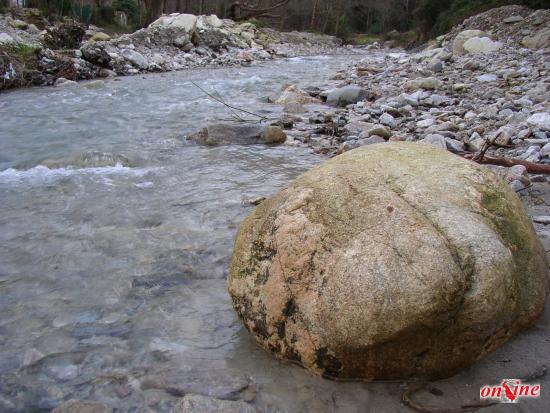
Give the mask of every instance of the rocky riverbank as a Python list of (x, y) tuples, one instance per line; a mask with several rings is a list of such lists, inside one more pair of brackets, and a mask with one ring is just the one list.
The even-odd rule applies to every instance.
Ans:
[(266, 28), (259, 28), (250, 23), (240, 23), (214, 16), (197, 16), (185, 14), (175, 14), (162, 16), (146, 28), (113, 38), (92, 25), (88, 30), (70, 19), (51, 24), (34, 9), (23, 10), (16, 10), (0, 16), (0, 90), (31, 85), (48, 85), (67, 86), (78, 80), (153, 72), (161, 72), (201, 67), (245, 65), (278, 57), (332, 53), (336, 51), (341, 42), (335, 37), (307, 33), (291, 32), (285, 33)]
[[(391, 141), (422, 141), (457, 153), (476, 152), (489, 145), (488, 154), (550, 165), (550, 106), (548, 93), (550, 86), (550, 10), (533, 11), (519, 6), (509, 6), (492, 10), (469, 19), (448, 34), (437, 39), (425, 49), (414, 53), (392, 50), (383, 56), (368, 55), (358, 64), (336, 74), (331, 83), (301, 89), (286, 86), (279, 96), (273, 97), (272, 101), (283, 106), (281, 125), (287, 126), (288, 144), (309, 146), (317, 152), (333, 156), (360, 146)], [(531, 181), (547, 181), (543, 175), (529, 174), (523, 165), (512, 168), (497, 168), (511, 183), (517, 192), (531, 185)], [(323, 101), (333, 107), (319, 107)]]

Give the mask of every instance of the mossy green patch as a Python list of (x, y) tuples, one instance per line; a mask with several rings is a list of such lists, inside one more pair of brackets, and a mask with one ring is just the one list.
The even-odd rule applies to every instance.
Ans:
[(519, 212), (523, 212), (521, 206), (518, 201), (511, 200), (504, 192), (495, 186), (488, 184), (479, 189), (483, 195), (482, 202), (482, 206), (488, 214), (485, 214), (496, 231), (503, 241), (513, 254), (517, 271), (525, 271), (531, 255), (530, 234), (525, 221)]

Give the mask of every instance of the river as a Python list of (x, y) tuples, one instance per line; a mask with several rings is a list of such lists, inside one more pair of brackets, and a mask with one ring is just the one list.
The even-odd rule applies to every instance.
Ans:
[[(0, 94), (0, 412), (48, 412), (67, 399), (97, 400), (122, 412), (170, 412), (177, 399), (190, 392), (226, 399), (249, 401), (263, 412), (323, 412), (410, 411), (401, 404), (402, 383), (338, 383), (314, 377), (299, 367), (278, 361), (257, 346), (235, 315), (225, 286), (235, 232), (251, 207), (242, 203), (245, 199), (271, 195), (300, 173), (323, 160), (305, 148), (248, 146), (199, 147), (186, 142), (184, 136), (212, 120), (230, 117), (225, 107), (207, 98), (192, 82), (219, 94), (232, 104), (266, 114), (277, 114), (281, 109), (263, 102), (285, 84), (324, 85), (335, 71), (362, 57), (355, 55), (285, 59), (247, 68), (209, 69), (113, 79), (100, 88), (37, 88)], [(465, 379), (447, 387), (456, 395), (470, 384)], [(425, 393), (437, 399), (440, 389)]]

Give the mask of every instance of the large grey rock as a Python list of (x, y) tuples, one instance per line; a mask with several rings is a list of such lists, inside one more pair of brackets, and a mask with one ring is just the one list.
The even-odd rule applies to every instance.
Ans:
[(15, 39), (13, 37), (6, 33), (0, 33), (0, 45), (3, 44), (11, 44), (16, 43)]
[(346, 106), (350, 104), (356, 103), (367, 98), (368, 96), (368, 91), (358, 86), (345, 86), (345, 87), (334, 89), (328, 94), (327, 99), (327, 104), (335, 106)]
[(257, 124), (237, 123), (228, 122), (224, 123), (212, 123), (202, 130), (189, 136), (188, 139), (197, 143), (212, 146), (238, 144), (242, 145), (255, 144), (271, 144), (284, 143), (286, 140), (286, 135), (280, 127)]
[(146, 69), (149, 67), (149, 63), (145, 57), (140, 53), (134, 50), (130, 49), (123, 49), (121, 53), (123, 57), (133, 65), (137, 67), (142, 69)]
[(196, 24), (198, 29), (202, 29), (207, 30), (211, 28), (220, 28), (223, 26), (223, 22), (215, 15), (200, 15), (202, 16), (198, 16), (197, 22)]
[(527, 123), (532, 126), (545, 131), (550, 131), (550, 113), (544, 112), (540, 112), (542, 113), (538, 113), (534, 114), (527, 119)]
[(294, 85), (289, 85), (291, 86), (286, 87), (279, 96), (270, 99), (273, 103), (285, 105), (292, 104), (300, 104), (319, 103), (320, 101), (316, 98), (311, 96), (310, 94)]
[(260, 204), (241, 225), (236, 239), (228, 286), (236, 310), (246, 327), (261, 345), (277, 356), (297, 362), (318, 374), (343, 379), (395, 379), (448, 377), (471, 365), (533, 323), (542, 311), (548, 292), (548, 278), (545, 252), (519, 199), (504, 181), (486, 168), (429, 145), (401, 142), (371, 145), (347, 152), (302, 175), (274, 196)]
[(503, 22), (503, 23), (508, 24), (512, 24), (520, 22), (521, 22), (525, 19), (522, 16), (518, 15), (513, 15), (509, 17), (504, 19)]
[(550, 28), (547, 27), (540, 30), (532, 36), (527, 36), (522, 40), (522, 44), (526, 47), (536, 50), (544, 48), (550, 48)]
[(234, 413), (256, 413), (259, 411), (249, 404), (244, 402), (223, 400), (197, 394), (191, 394), (186, 396), (173, 408), (172, 413)]
[(82, 57), (89, 62), (102, 67), (111, 67), (112, 63), (112, 58), (106, 50), (104, 45), (97, 44), (94, 42), (90, 42), (83, 45), (81, 49)]
[(170, 15), (164, 15), (159, 18), (149, 25), (155, 27), (167, 27), (187, 32), (188, 33), (195, 31), (197, 24), (197, 16), (190, 14), (179, 14), (175, 13)]
[(419, 142), (421, 143), (433, 145), (440, 148), (441, 149), (447, 149), (447, 146), (445, 138), (441, 135), (437, 134), (429, 134), (423, 139)]
[(465, 54), (464, 43), (470, 39), (476, 37), (482, 37), (486, 36), (486, 32), (479, 30), (466, 30), (459, 33), (455, 38), (452, 45), (453, 53), (457, 55), (461, 55)]

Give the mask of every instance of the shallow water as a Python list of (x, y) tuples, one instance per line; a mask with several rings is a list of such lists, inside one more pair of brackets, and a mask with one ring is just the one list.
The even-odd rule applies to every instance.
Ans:
[[(300, 173), (322, 160), (307, 150), (287, 147), (235, 146), (208, 148), (186, 144), (184, 135), (203, 126), (209, 120), (230, 117), (225, 108), (205, 97), (190, 81), (221, 94), (228, 102), (271, 115), (281, 109), (261, 102), (263, 98), (279, 90), (284, 83), (323, 84), (331, 74), (360, 56), (298, 58), (271, 62), (260, 67), (205, 70), (123, 78), (94, 91), (80, 87), (69, 89), (41, 88), (0, 94), (0, 412), (47, 412), (68, 398), (98, 400), (123, 412), (169, 412), (177, 399), (188, 393), (198, 393), (226, 399), (250, 401), (263, 412), (332, 412), (409, 411), (399, 402), (403, 388), (400, 383), (337, 383), (308, 375), (301, 367), (279, 362), (255, 345), (235, 315), (225, 285), (235, 231), (250, 209), (242, 200), (272, 194)], [(454, 383), (437, 385), (461, 402), (476, 401), (476, 383), (500, 378), (482, 373), (496, 371), (490, 360), (483, 370), (473, 370)], [(529, 333), (536, 344), (543, 347), (549, 324), (546, 320), (545, 334)], [(525, 365), (525, 360), (518, 357), (515, 366)]]

